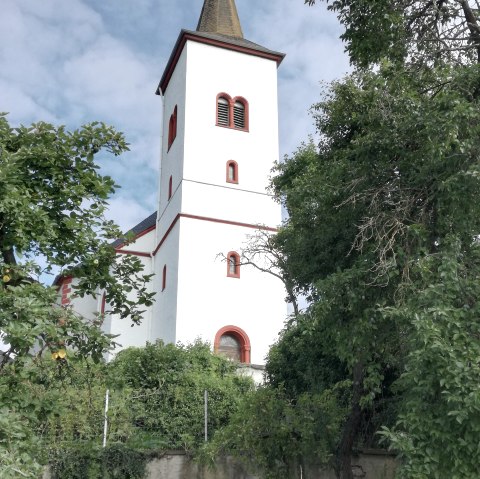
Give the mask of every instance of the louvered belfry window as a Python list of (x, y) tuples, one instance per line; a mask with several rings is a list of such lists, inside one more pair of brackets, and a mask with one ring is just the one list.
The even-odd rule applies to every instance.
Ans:
[(248, 119), (249, 111), (248, 102), (242, 97), (231, 98), (227, 93), (219, 93), (217, 96), (217, 103), (216, 122), (217, 126), (220, 126), (244, 131), (248, 131), (248, 126), (249, 122)]
[(234, 105), (233, 111), (234, 115), (234, 126), (235, 128), (244, 129), (245, 127), (245, 107), (243, 103), (239, 101), (236, 101)]
[(217, 124), (221, 126), (226, 126), (228, 127), (230, 123), (229, 116), (229, 102), (226, 98), (222, 97), (221, 96), (218, 100), (217, 109)]

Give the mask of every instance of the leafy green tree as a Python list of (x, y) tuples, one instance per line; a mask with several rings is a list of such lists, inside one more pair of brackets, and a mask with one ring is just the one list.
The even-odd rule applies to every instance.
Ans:
[(109, 366), (112, 386), (119, 390), (124, 388), (129, 391), (130, 399), (127, 406), (131, 414), (131, 421), (137, 425), (137, 437), (140, 442), (156, 444), (164, 448), (192, 451), (197, 450), (204, 440), (204, 391), (208, 391), (208, 429), (210, 435), (227, 424), (231, 415), (236, 409), (243, 396), (254, 388), (250, 378), (241, 376), (237, 371), (237, 365), (211, 353), (209, 345), (198, 342), (187, 346), (169, 344), (165, 345), (160, 341), (142, 348), (129, 348), (121, 352)]
[[(445, 401), (446, 383), (422, 380), (432, 376), (432, 363), (418, 361), (417, 349), (421, 343), (425, 356), (440, 357), (448, 354), (448, 348), (465, 352), (449, 366), (456, 377), (462, 377), (462, 371), (471, 369), (472, 358), (462, 345), (462, 335), (451, 335), (447, 329), (441, 330), (443, 351), (420, 335), (419, 318), (428, 319), (439, 305), (425, 300), (425, 292), (447, 282), (448, 276), (440, 269), (439, 258), (445, 263), (456, 258), (457, 268), (465, 277), (465, 290), (454, 300), (459, 308), (475, 305), (474, 284), (480, 272), (477, 268), (479, 215), (476, 199), (479, 192), (479, 107), (474, 93), (478, 78), (478, 66), (444, 67), (428, 72), (429, 84), (388, 62), (374, 73), (358, 72), (341, 82), (333, 84), (324, 101), (315, 107), (317, 124), (322, 137), (318, 152), (309, 144), (277, 168), (279, 175), (272, 181), (276, 192), (288, 209), (289, 219), (278, 235), (277, 243), (289, 260), (292, 275), (312, 299), (308, 317), (310, 332), (317, 341), (313, 346), (347, 370), (352, 382), (351, 406), (336, 453), (338, 469), (343, 477), (350, 477), (349, 464), (352, 447), (362, 444), (362, 424), (377, 411), (376, 402), (392, 395), (392, 378), (399, 377), (395, 391), (401, 413), (397, 426), (387, 430), (396, 450), (404, 455), (406, 477), (456, 477), (456, 470), (472, 471), (471, 455), (464, 446), (465, 437), (446, 420), (442, 422), (413, 408), (408, 398), (413, 389), (419, 404), (444, 411), (448, 418), (458, 410), (469, 411), (467, 422), (477, 423), (476, 413), (465, 401), (468, 396), (478, 394), (474, 374), (462, 384), (463, 392), (456, 391), (450, 403)], [(429, 462), (420, 469), (421, 458), (428, 457), (426, 431), (438, 437), (449, 438), (455, 463), (448, 470), (443, 463)], [(446, 295), (443, 306), (450, 312), (447, 321), (456, 321), (459, 330), (471, 331), (469, 315), (457, 315)], [(280, 348), (291, 353), (299, 350), (290, 339), (298, 337), (293, 324), (283, 343), (272, 352), (274, 362)], [(304, 356), (319, 358), (307, 348)], [(283, 374), (274, 368), (274, 378)], [(319, 381), (312, 373), (308, 380)]]
[[(89, 322), (75, 314), (69, 307), (59, 307), (55, 288), (46, 286), (39, 281), (41, 274), (50, 272), (55, 268), (65, 274), (75, 275), (80, 281), (74, 292), (80, 296), (96, 293), (99, 288), (107, 290), (107, 301), (113, 313), (139, 321), (142, 307), (151, 303), (151, 296), (146, 287), (148, 276), (142, 274), (141, 262), (132, 257), (117, 258), (111, 242), (122, 235), (118, 227), (104, 217), (108, 199), (116, 187), (111, 177), (100, 175), (94, 157), (103, 151), (117, 156), (128, 148), (123, 136), (112, 128), (100, 123), (92, 123), (72, 132), (42, 122), (26, 127), (11, 128), (4, 114), (0, 116), (0, 329), (5, 346), (0, 359), (0, 388), (3, 405), (12, 417), (29, 418), (34, 407), (18, 394), (22, 381), (28, 380), (23, 370), (34, 354), (68, 348), (68, 356), (91, 357), (98, 361), (106, 350), (112, 347), (112, 338), (101, 331), (101, 320)], [(136, 296), (130, 293), (137, 290)]]
[(335, 391), (328, 390), (321, 393), (301, 393), (293, 402), (281, 387), (262, 387), (244, 397), (239, 408), (232, 416), (229, 423), (215, 434), (213, 441), (204, 448), (202, 458), (212, 460), (220, 454), (232, 455), (255, 473), (266, 479), (299, 478), (300, 466), (304, 471), (307, 466), (328, 463), (335, 445), (338, 441), (338, 433), (345, 414), (346, 404), (343, 400), (345, 384), (338, 384)]
[[(282, 384), (293, 398), (304, 388), (329, 388), (341, 379), (351, 379), (351, 402), (335, 452), (337, 473), (342, 477), (351, 478), (350, 457), (353, 447), (360, 446), (383, 425), (383, 434), (403, 459), (405, 477), (475, 477), (470, 448), (479, 419), (471, 398), (478, 398), (475, 376), (478, 339), (470, 318), (475, 316), (479, 222), (478, 198), (479, 142), (479, 10), (476, 2), (447, 0), (435, 2), (405, 1), (332, 1), (328, 7), (337, 13), (346, 30), (342, 37), (356, 70), (351, 76), (330, 86), (322, 102), (313, 107), (321, 139), (319, 146), (305, 145), (278, 167), (273, 189), (290, 216), (274, 241), (286, 261), (287, 274), (311, 300), (311, 307), (300, 321), (292, 322), (271, 355), (267, 370), (273, 385)], [(333, 375), (321, 374), (305, 366), (310, 357), (321, 369), (330, 364)], [(441, 444), (449, 441), (447, 456)]]
[[(328, 8), (336, 13), (345, 30), (341, 38), (345, 41), (347, 50), (353, 63), (362, 67), (367, 67), (386, 58), (402, 63), (406, 62), (417, 67), (430, 67), (442, 64), (453, 64), (464, 65), (480, 62), (480, 35), (479, 8), (477, 0), (433, 0), (429, 1), (413, 0), (327, 0)], [(317, 0), (306, 0), (303, 2), (312, 6)]]
[[(73, 479), (114, 477), (121, 478), (143, 478), (148, 458), (164, 450), (182, 449), (196, 456), (204, 446), (204, 391), (208, 390), (208, 432), (210, 440), (217, 431), (226, 426), (238, 408), (242, 398), (253, 390), (253, 381), (237, 372), (237, 365), (220, 356), (213, 355), (208, 345), (199, 342), (188, 346), (164, 345), (161, 341), (142, 348), (131, 348), (121, 351), (111, 363), (95, 363), (90, 359), (74, 358), (56, 360), (37, 358), (24, 366), (20, 380), (8, 367), (3, 373), (9, 377), (11, 387), (18, 386), (17, 400), (24, 403), (17, 408), (23, 411), (22, 418), (0, 414), (0, 443), (5, 450), (2, 459), (4, 467), (16, 468), (37, 478), (38, 463), (49, 464), (53, 478), (69, 477)], [(109, 395), (107, 447), (103, 447), (105, 397), (108, 388)], [(28, 427), (35, 430), (35, 436), (24, 426), (27, 417)], [(27, 461), (21, 470), (17, 464), (23, 460)], [(24, 456), (14, 453), (23, 450), (29, 452)], [(10, 477), (21, 477), (21, 473), (12, 473)], [(6, 394), (0, 400), (5, 403)]]

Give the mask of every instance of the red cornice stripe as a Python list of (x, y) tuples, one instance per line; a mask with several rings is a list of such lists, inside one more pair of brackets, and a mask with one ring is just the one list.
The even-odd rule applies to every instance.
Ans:
[(156, 92), (157, 95), (164, 94), (168, 85), (179, 58), (186, 42), (188, 40), (215, 46), (222, 48), (239, 52), (275, 61), (279, 66), (285, 56), (261, 51), (244, 46), (223, 42), (219, 40), (198, 36), (183, 31), (174, 48), (174, 52), (169, 61)]
[(157, 246), (151, 255), (155, 256), (160, 248), (163, 244), (180, 217), (210, 222), (250, 228), (259, 230), (275, 232), (279, 230), (276, 228), (259, 225), (238, 222), (208, 217), (194, 215), (183, 213), (179, 213), (174, 219)]
[(182, 214), (177, 214), (176, 216), (165, 233), (157, 246), (153, 252), (153, 256), (155, 256), (160, 248), (163, 244), (167, 238), (173, 228), (177, 222), (181, 215)]
[(151, 257), (151, 254), (149, 253), (136, 251), (130, 250), (124, 250), (118, 249), (117, 248), (116, 253), (123, 254), (139, 256), (146, 257)]
[(227, 220), (208, 217), (194, 215), (186, 214), (181, 213), (180, 216), (187, 218), (199, 220), (225, 224), (250, 228), (260, 230), (276, 232), (279, 230), (276, 228), (264, 226), (246, 223), (238, 222)]

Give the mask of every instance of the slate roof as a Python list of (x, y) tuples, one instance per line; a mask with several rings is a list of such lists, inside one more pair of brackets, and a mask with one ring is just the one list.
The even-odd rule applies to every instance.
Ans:
[(197, 27), (198, 32), (218, 33), (235, 37), (243, 38), (243, 34), (236, 7), (235, 0), (205, 0)]
[(184, 32), (208, 39), (216, 40), (218, 41), (236, 46), (244, 47), (253, 50), (278, 56), (284, 57), (285, 54), (275, 51), (268, 49), (267, 48), (243, 38), (233, 37), (229, 35), (218, 33), (196, 31), (182, 30)]
[[(136, 236), (140, 234), (146, 230), (156, 225), (157, 212), (156, 211), (143, 220), (131, 229), (129, 232), (132, 232)], [(112, 243), (112, 246), (117, 247), (121, 246), (125, 241), (125, 239), (121, 238)]]

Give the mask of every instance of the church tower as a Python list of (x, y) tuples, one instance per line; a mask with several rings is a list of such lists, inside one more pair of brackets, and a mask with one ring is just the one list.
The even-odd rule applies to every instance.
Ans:
[(270, 345), (274, 342), (286, 316), (285, 293), (282, 283), (276, 278), (241, 262), (242, 245), (258, 230), (274, 231), (281, 221), (281, 208), (266, 191), (271, 169), (278, 156), (277, 67), (285, 56), (244, 39), (234, 0), (205, 0), (196, 31), (181, 30), (156, 92), (163, 98), (163, 124), (159, 197), (155, 233), (156, 248), (153, 253), (154, 289), (157, 293), (150, 325), (150, 338), (161, 338), (167, 342), (191, 342), (198, 338), (209, 341), (218, 350), (245, 363), (263, 364)]

